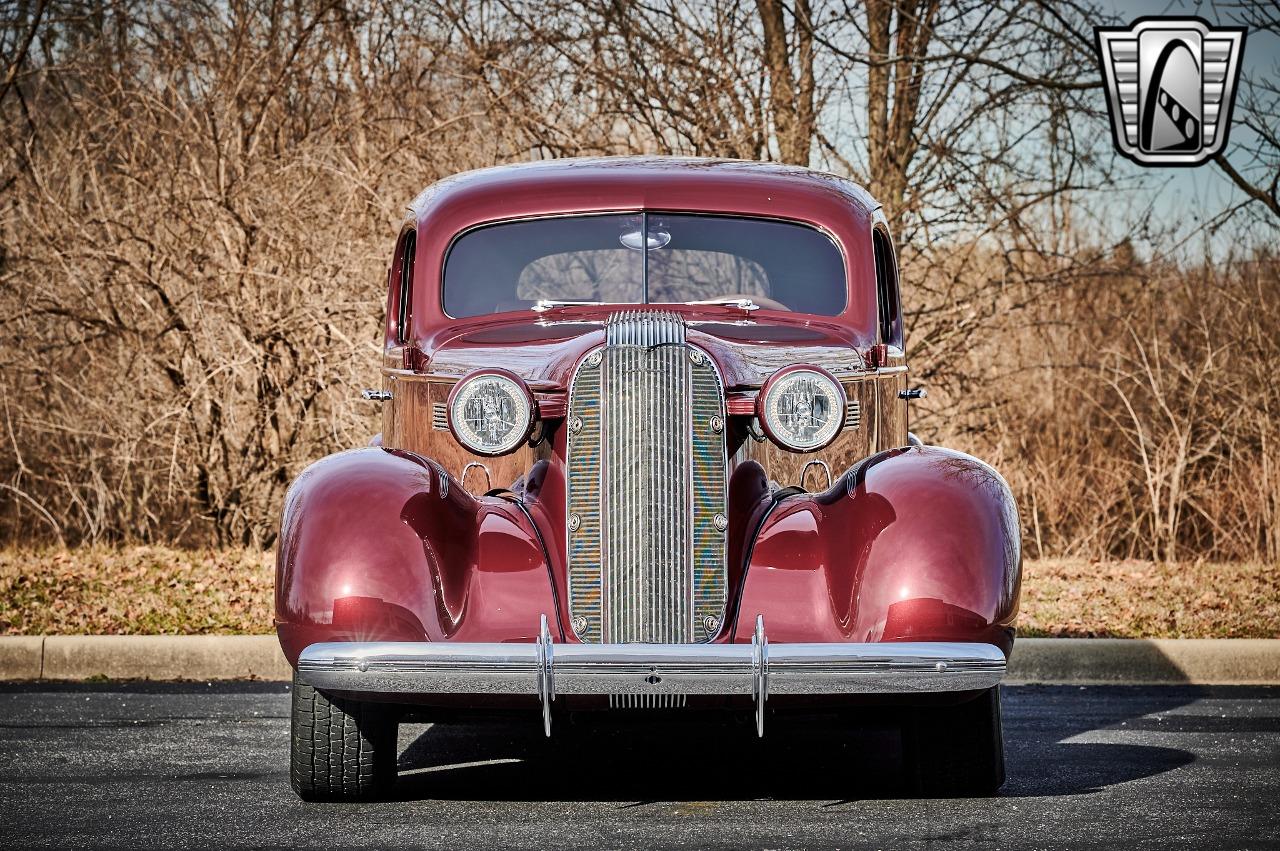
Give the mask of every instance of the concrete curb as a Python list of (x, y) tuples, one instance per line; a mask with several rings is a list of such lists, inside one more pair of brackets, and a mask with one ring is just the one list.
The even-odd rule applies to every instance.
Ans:
[(1009, 682), (1092, 684), (1230, 684), (1235, 685), (1280, 684), (1280, 639), (1021, 639), (1016, 642), (1008, 674)]
[[(253, 679), (278, 681), (291, 679), (291, 669), (283, 657), (275, 635), (257, 636), (36, 636), (0, 637), (0, 681), (109, 679), (114, 680), (220, 680)], [(1280, 639), (1019, 639), (1007, 673), (1009, 683), (1108, 684), (1280, 685)]]
[(23, 680), (40, 679), (42, 675), (43, 648), (45, 636), (0, 637), (0, 680)]
[(158, 680), (233, 680), (237, 679), (290, 680), (291, 672), (274, 635), (256, 636), (82, 636), (0, 637), (0, 680), (82, 680), (100, 678), (115, 680), (139, 679)]

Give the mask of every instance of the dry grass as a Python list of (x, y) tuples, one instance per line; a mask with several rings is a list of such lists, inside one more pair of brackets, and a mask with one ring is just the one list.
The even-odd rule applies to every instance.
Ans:
[(1280, 638), (1280, 566), (1258, 562), (1211, 563), (1207, 562), (1161, 563), (1135, 560), (1101, 561), (1078, 559), (1049, 559), (1026, 562), (1018, 634), (1031, 636), (1155, 638)]
[(154, 546), (135, 546), (118, 548), (99, 547), (75, 549), (0, 549), (0, 634), (250, 634), (272, 632), (273, 553), (233, 549), (180, 550)]
[[(272, 620), (273, 554), (249, 550), (181, 550), (150, 546), (110, 548), (0, 550), (0, 634), (217, 634), (270, 633)], [(1260, 563), (1184, 563), (1168, 565), (1142, 561), (1037, 560), (1026, 562), (1019, 630), (1021, 635), (1083, 637), (1280, 638), (1280, 566)]]

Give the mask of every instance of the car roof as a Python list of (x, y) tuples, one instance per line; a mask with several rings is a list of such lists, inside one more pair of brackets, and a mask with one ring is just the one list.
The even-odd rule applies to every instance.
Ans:
[(788, 218), (810, 219), (835, 202), (843, 218), (853, 212), (861, 220), (880, 206), (861, 186), (845, 178), (794, 165), (738, 160), (685, 157), (624, 156), (612, 157), (569, 158), (510, 164), (460, 173), (437, 182), (416, 197), (409, 210), (420, 224), (424, 218), (447, 218), (440, 213), (460, 213), (458, 225), (508, 218), (578, 212), (649, 209), (674, 211), (773, 214)]

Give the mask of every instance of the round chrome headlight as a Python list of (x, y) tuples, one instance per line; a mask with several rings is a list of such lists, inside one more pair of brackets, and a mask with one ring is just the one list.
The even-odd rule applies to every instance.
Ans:
[(757, 415), (766, 434), (781, 447), (792, 452), (811, 452), (827, 446), (841, 430), (846, 416), (846, 399), (842, 386), (827, 371), (815, 366), (799, 365), (782, 368), (766, 382), (757, 398)]
[(470, 451), (480, 455), (493, 456), (508, 454), (520, 446), (530, 435), (534, 421), (535, 405), (532, 395), (522, 380), (506, 370), (490, 369), (476, 372), (466, 377), (455, 386), (448, 399), (448, 424), (456, 440)]

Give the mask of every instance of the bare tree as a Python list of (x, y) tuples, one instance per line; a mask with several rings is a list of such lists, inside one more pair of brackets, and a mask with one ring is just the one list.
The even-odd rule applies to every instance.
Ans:
[[(1260, 74), (1244, 75), (1241, 90), (1238, 94), (1231, 148), (1215, 156), (1213, 162), (1245, 196), (1240, 207), (1261, 207), (1269, 217), (1280, 220), (1280, 83), (1280, 63)], [(1280, 35), (1280, 4), (1272, 0), (1268, 3), (1242, 3), (1226, 10), (1252, 30)]]
[(82, 538), (215, 536), (219, 541), (268, 542), (284, 489), (306, 460), (369, 437), (373, 413), (352, 405), (353, 387), (371, 380), (388, 242), (416, 188), (441, 175), (515, 152), (476, 150), (493, 107), (468, 84), (473, 71), (467, 51), (449, 37), (404, 39), (414, 23), (392, 4), (358, 13), (338, 2), (216, 4), (184, 0), (166, 5), (56, 3), (33, 43), (41, 61), (20, 73), (5, 111), (31, 114), (30, 123), (6, 122), (4, 253), (0, 321), (11, 344), (2, 353), (8, 433), (16, 461), (5, 476), (25, 507)]

